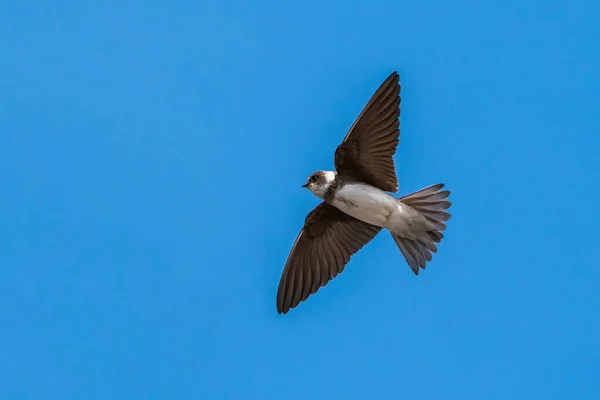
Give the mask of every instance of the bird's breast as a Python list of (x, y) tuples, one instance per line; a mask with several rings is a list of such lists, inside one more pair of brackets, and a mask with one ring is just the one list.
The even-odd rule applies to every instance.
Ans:
[(365, 184), (345, 184), (336, 191), (333, 197), (332, 205), (349, 215), (363, 221), (377, 226), (386, 227), (390, 217), (398, 210), (398, 204), (396, 199), (385, 192), (375, 187)]

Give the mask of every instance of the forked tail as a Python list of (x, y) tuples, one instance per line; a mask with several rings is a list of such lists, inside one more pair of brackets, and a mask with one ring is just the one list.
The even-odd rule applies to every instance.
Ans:
[(445, 211), (453, 204), (447, 199), (450, 194), (449, 190), (441, 190), (445, 184), (437, 184), (425, 188), (413, 193), (398, 199), (398, 200), (419, 212), (424, 218), (424, 228), (415, 240), (393, 235), (394, 240), (414, 273), (418, 275), (420, 267), (425, 269), (426, 263), (432, 260), (432, 253), (437, 253), (437, 248), (436, 243), (440, 243), (444, 236), (442, 232), (447, 228), (445, 222), (451, 218), (451, 214)]

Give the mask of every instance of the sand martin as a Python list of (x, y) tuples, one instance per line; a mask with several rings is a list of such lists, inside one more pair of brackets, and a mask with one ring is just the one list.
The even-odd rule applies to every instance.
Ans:
[(303, 186), (323, 201), (307, 215), (303, 228), (297, 237), (286, 263), (280, 280), (277, 297), (277, 309), (280, 314), (285, 314), (342, 272), (352, 255), (373, 239), (383, 229), (387, 229), (413, 272), (418, 275), (420, 267), (425, 269), (427, 262), (432, 260), (432, 252), (437, 252), (436, 244), (441, 242), (446, 225), (451, 216), (446, 210), (451, 206), (448, 190), (442, 190), (444, 184), (436, 184), (400, 198), (394, 197), (387, 192), (397, 193), (398, 183), (393, 159), (399, 140), (400, 92), (399, 75), (394, 71), (379, 87), (362, 111), (335, 152), (334, 159), (335, 171), (317, 171), (311, 174)]

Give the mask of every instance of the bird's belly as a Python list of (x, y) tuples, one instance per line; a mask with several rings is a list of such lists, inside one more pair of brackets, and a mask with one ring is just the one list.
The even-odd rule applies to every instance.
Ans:
[(332, 204), (334, 206), (345, 213), (370, 224), (382, 227), (387, 227), (390, 217), (397, 212), (398, 206), (397, 200), (385, 192), (372, 186), (364, 184), (346, 184), (336, 191)]

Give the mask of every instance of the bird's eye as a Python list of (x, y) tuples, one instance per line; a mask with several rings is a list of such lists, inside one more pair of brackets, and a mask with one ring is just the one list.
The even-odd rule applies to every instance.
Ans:
[(312, 177), (311, 175), (310, 181), (312, 181), (313, 182), (317, 180), (317, 178), (314, 174)]

